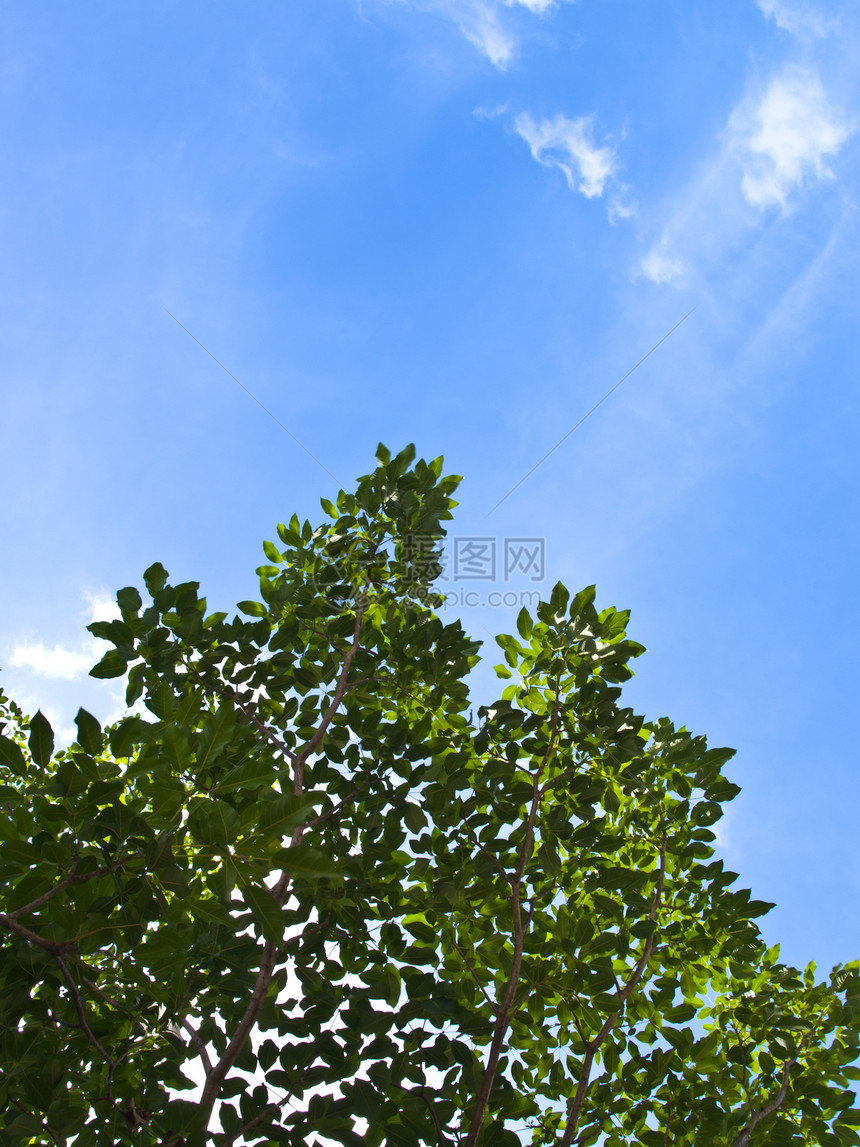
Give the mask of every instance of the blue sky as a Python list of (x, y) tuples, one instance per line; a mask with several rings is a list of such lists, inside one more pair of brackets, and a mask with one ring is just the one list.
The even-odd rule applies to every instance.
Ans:
[[(219, 609), (253, 594), (261, 540), (294, 511), (317, 520), (336, 484), (164, 312), (169, 309), (346, 485), (370, 467), (378, 439), (396, 449), (410, 441), (464, 475), (456, 536), (545, 539), (545, 578), (475, 583), (482, 604), (461, 611), (477, 637), (511, 629), (516, 610), (489, 605), (487, 594), (597, 583), (599, 603), (632, 609), (631, 634), (649, 647), (626, 691), (632, 704), (738, 748), (732, 774), (745, 787), (724, 824), (723, 853), (759, 897), (779, 902), (764, 928), (791, 961), (830, 963), (860, 956), (856, 702), (858, 690), (858, 220), (860, 15), (854, 5), (751, 0), (622, 3), (618, 0), (261, 0), (252, 6), (200, 0), (59, 4), (0, 7), (0, 189), (2, 404), (0, 443), (5, 472), (0, 661), (4, 689), (66, 730), (81, 703), (105, 719), (118, 714), (117, 691), (85, 676), (97, 654), (83, 629), (114, 591), (160, 559), (177, 579), (196, 578)], [(668, 339), (494, 512), (497, 501), (682, 318)]]

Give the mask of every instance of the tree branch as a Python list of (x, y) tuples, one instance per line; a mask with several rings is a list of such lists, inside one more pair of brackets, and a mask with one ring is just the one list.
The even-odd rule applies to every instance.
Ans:
[(203, 1065), (205, 1075), (208, 1078), (212, 1071), (212, 1064), (205, 1044), (197, 1031), (193, 1027), (188, 1020), (184, 1018), (180, 1018), (179, 1023), (187, 1032), (199, 1055)]
[(75, 947), (76, 941), (70, 941), (56, 942), (47, 940), (20, 924), (10, 915), (0, 912), (0, 927), (41, 948), (56, 958)]
[[(646, 941), (642, 954), (636, 964), (626, 985), (616, 996), (617, 1009), (610, 1014), (593, 1040), (585, 1042), (585, 1054), (575, 1093), (570, 1105), (567, 1124), (560, 1147), (571, 1147), (577, 1128), (589, 1082), (595, 1056), (617, 1022), (628, 999), (640, 981), (653, 951), (655, 935), (653, 931)], [(662, 833), (657, 884), (648, 917), (652, 921), (656, 921), (656, 914), (662, 898), (665, 873), (666, 834), (664, 829)]]
[(514, 953), (510, 976), (502, 999), (499, 1003), (489, 1052), (468, 1131), (462, 1147), (475, 1147), (478, 1140), (510, 1020), (520, 974), (526, 929), (523, 924), (521, 909), (521, 883), (533, 844), (534, 828), (541, 799), (540, 781), (554, 748), (558, 730), (560, 680), (557, 674), (550, 736), (544, 755), (533, 777), (533, 793), (522, 844), (514, 877), (510, 879), (513, 926), (512, 936)]
[(85, 882), (103, 875), (115, 872), (129, 860), (140, 858), (143, 853), (134, 853), (109, 866), (102, 867), (92, 872), (83, 874), (76, 874), (75, 870), (78, 860), (77, 855), (74, 859), (70, 875), (42, 895), (26, 905), (6, 914), (5, 920), (16, 920), (21, 916), (32, 912), (72, 885)]
[(781, 1085), (777, 1094), (771, 1101), (762, 1108), (752, 1114), (749, 1122), (734, 1143), (732, 1147), (747, 1147), (752, 1132), (760, 1121), (780, 1108), (784, 1102), (787, 1096), (790, 1068), (797, 1061), (793, 1059), (786, 1061), (783, 1071)]
[(452, 941), (453, 945), (461, 957), (477, 986), (494, 1014), (498, 1013), (498, 1006), (491, 998), (479, 980), (475, 971), (471, 963), (465, 953), (452, 935)]
[(54, 958), (66, 982), (82, 1030), (91, 1044), (108, 1064), (112, 1070), (115, 1066), (115, 1062), (91, 1030), (87, 1021), (78, 989), (70, 972), (61, 955), (55, 953)]
[(296, 754), (259, 719), (251, 708), (244, 703), (235, 687), (225, 683), (210, 683), (201, 675), (193, 665), (186, 660), (186, 668), (200, 683), (204, 691), (223, 697), (234, 703), (248, 720), (288, 759), (295, 763)]
[[(274, 972), (279, 949), (274, 941), (267, 941), (263, 949), (260, 967), (248, 1005), (225, 1050), (207, 1077), (200, 1099), (200, 1105), (210, 1113), (226, 1077), (238, 1058), (260, 1015)], [(352, 643), (345, 657), (333, 698), (319, 726), (299, 754), (292, 757), (294, 764), (293, 794), (301, 795), (303, 788), (304, 765), (311, 752), (318, 746), (340, 705), (347, 690), (348, 673), (359, 646), (360, 632), (367, 599), (368, 582), (358, 601)], [(285, 902), (290, 882), (290, 873), (285, 870), (270, 893), (280, 908)], [(300, 824), (291, 834), (291, 846), (297, 846), (301, 841), (306, 826)]]

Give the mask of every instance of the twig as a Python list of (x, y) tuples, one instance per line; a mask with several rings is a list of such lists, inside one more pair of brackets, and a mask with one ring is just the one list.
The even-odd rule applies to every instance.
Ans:
[(78, 859), (76, 855), (72, 865), (72, 871), (69, 876), (40, 896), (26, 905), (7, 914), (5, 919), (16, 920), (21, 916), (32, 912), (72, 885), (85, 882), (103, 875), (114, 873), (128, 861), (142, 857), (143, 853), (133, 853), (111, 865), (100, 868), (89, 873), (76, 874), (75, 870), (77, 866)]
[[(576, 1091), (570, 1105), (567, 1125), (559, 1147), (571, 1147), (577, 1128), (588, 1085), (595, 1055), (617, 1022), (627, 1001), (641, 979), (653, 950), (655, 933), (653, 931), (646, 941), (641, 957), (637, 962), (624, 989), (616, 995), (617, 1009), (610, 1014), (593, 1040), (585, 1042), (585, 1053)], [(662, 836), (657, 884), (648, 918), (655, 922), (657, 910), (661, 902), (665, 873), (666, 833), (664, 828)]]
[(235, 687), (224, 683), (218, 684), (208, 682), (196, 669), (193, 665), (186, 660), (185, 664), (187, 669), (201, 684), (203, 689), (226, 698), (234, 703), (248, 720), (281, 752), (290, 760), (295, 762), (296, 754), (262, 722), (257, 717), (255, 713), (244, 703)]
[(188, 1020), (184, 1018), (180, 1018), (179, 1022), (184, 1029), (188, 1032), (192, 1042), (197, 1050), (203, 1065), (205, 1074), (208, 1078), (212, 1071), (212, 1064), (206, 1046), (199, 1034), (193, 1027)]
[(470, 961), (452, 934), (451, 942), (461, 957), (471, 975), (484, 998), (494, 1014), (498, 1013), (498, 1006), (491, 998), (481, 983)]
[(521, 883), (533, 844), (534, 828), (541, 799), (540, 781), (555, 746), (558, 730), (560, 676), (557, 673), (550, 735), (545, 753), (533, 777), (533, 794), (514, 878), (510, 880), (513, 927), (513, 959), (508, 983), (498, 1008), (489, 1052), (468, 1131), (464, 1140), (464, 1147), (475, 1147), (480, 1134), (484, 1115), (498, 1068), (499, 1060), (509, 1024), (520, 975), (526, 930), (522, 920), (520, 896)]
[(0, 911), (0, 925), (10, 932), (48, 952), (56, 958), (74, 947), (77, 942), (76, 940), (59, 942), (50, 941), (45, 939), (19, 923), (12, 917)]
[[(32, 1118), (37, 1116), (17, 1100), (12, 1099), (12, 1105), (25, 1115)], [(54, 1143), (59, 1145), (60, 1141), (45, 1119), (43, 1126)]]
[[(249, 1002), (225, 1050), (207, 1077), (200, 1099), (200, 1106), (210, 1113), (226, 1077), (238, 1058), (259, 1017), (274, 973), (278, 950), (274, 941), (268, 941), (264, 946), (259, 970)], [(358, 648), (362, 622), (367, 600), (368, 582), (358, 600), (352, 644), (345, 658), (333, 699), (320, 725), (301, 751), (294, 759), (294, 795), (301, 795), (303, 788), (304, 766), (308, 756), (321, 741), (347, 690), (348, 673)], [(290, 883), (290, 872), (284, 871), (270, 894), (280, 908), (285, 902)], [(305, 826), (300, 824), (291, 834), (291, 845), (296, 846), (301, 842)]]
[(338, 803), (315, 818), (307, 823), (306, 828), (310, 829), (316, 827), (337, 815), (342, 809), (347, 804), (357, 795), (369, 787), (371, 783), (370, 777), (365, 783), (357, 787)]
[[(791, 1067), (797, 1062), (797, 1056), (786, 1061), (783, 1069), (781, 1085), (775, 1097), (768, 1103), (757, 1111), (753, 1111), (749, 1122), (731, 1147), (748, 1147), (750, 1136), (757, 1125), (760, 1121), (776, 1111), (782, 1106), (787, 1096), (790, 1072)], [(808, 1031), (801, 1041), (799, 1048), (801, 1050), (809, 1037), (810, 1033)]]
[(91, 1030), (87, 1021), (78, 989), (70, 972), (61, 955), (55, 953), (54, 958), (65, 980), (76, 1011), (81, 1028), (91, 1044), (108, 1064), (112, 1070), (115, 1066), (115, 1062)]

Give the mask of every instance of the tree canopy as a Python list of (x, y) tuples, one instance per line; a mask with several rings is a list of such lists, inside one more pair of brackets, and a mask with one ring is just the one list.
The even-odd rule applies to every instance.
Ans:
[(195, 581), (174, 585), (158, 563), (116, 597), (122, 618), (89, 626), (111, 645), (92, 675), (125, 679), (129, 714), (109, 728), (81, 709), (75, 744), (55, 752), (51, 725), (0, 695), (0, 1041), (2, 1144), (310, 1144), (494, 1147), (522, 1144), (705, 1147), (859, 1144), (860, 1114), (853, 1108), (860, 1027), (860, 986), (856, 961), (823, 977), (783, 965), (754, 923), (771, 905), (751, 898), (715, 855), (714, 825), (739, 789), (722, 772), (731, 754), (665, 719), (649, 722), (622, 704), (620, 687), (643, 648), (626, 636), (627, 613), (596, 607), (593, 586), (571, 597), (560, 583), (512, 635), (498, 636), (505, 684), (498, 701), (475, 708), (468, 687), (480, 645), (440, 613), (438, 552), (417, 542), (443, 538), (458, 480), (406, 450), (394, 457), (380, 446), (376, 470), (324, 508), (328, 522), (280, 524), (258, 571), (261, 600), (240, 602), (238, 615), (209, 611)]

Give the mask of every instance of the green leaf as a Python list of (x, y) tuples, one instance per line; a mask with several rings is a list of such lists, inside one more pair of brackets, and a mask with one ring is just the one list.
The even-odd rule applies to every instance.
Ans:
[(242, 825), (238, 812), (224, 801), (211, 799), (198, 799), (192, 802), (189, 812), (189, 826), (194, 836), (203, 843), (224, 847), (236, 840)]
[(160, 563), (156, 562), (147, 569), (144, 574), (144, 582), (149, 593), (153, 597), (163, 588), (167, 581), (168, 573)]
[(268, 616), (268, 607), (262, 603), (250, 600), (246, 600), (238, 603), (237, 608), (242, 612), (251, 616), (260, 618)]
[(137, 615), (142, 607), (142, 601), (139, 591), (134, 587), (127, 587), (117, 591), (116, 600), (119, 608), (123, 615), (128, 614)]
[(0, 734), (0, 762), (8, 766), (12, 771), (21, 776), (25, 775), (27, 770), (25, 757), (19, 745), (4, 735)]
[(254, 884), (248, 883), (241, 888), (242, 897), (251, 912), (265, 939), (271, 942), (277, 942), (282, 939), (285, 926), (285, 918), (282, 910), (272, 897), (269, 891)]
[(303, 878), (333, 880), (339, 878), (341, 874), (338, 868), (326, 854), (318, 849), (304, 845), (298, 845), (279, 850), (273, 854), (273, 864)]
[(261, 759), (246, 762), (232, 768), (218, 784), (215, 791), (220, 793), (243, 790), (255, 790), (261, 787), (270, 785), (276, 776), (276, 769), (272, 762)]
[(33, 760), (40, 768), (44, 768), (49, 762), (53, 753), (54, 745), (54, 738), (53, 731), (49, 723), (40, 710), (31, 718), (28, 744)]
[(292, 794), (282, 794), (266, 802), (257, 823), (257, 828), (260, 833), (280, 838), (300, 825), (307, 819), (315, 803), (320, 798), (309, 795), (296, 796)]
[(229, 912), (219, 900), (212, 898), (198, 900), (188, 899), (187, 906), (192, 915), (200, 918), (208, 922), (224, 926), (232, 929), (236, 924)]
[(78, 743), (89, 753), (94, 756), (102, 752), (104, 744), (104, 737), (99, 723), (96, 718), (84, 709), (80, 708), (75, 720), (78, 732)]
[(533, 628), (533, 620), (525, 607), (522, 607), (517, 617), (516, 625), (521, 637), (525, 640), (530, 640)]
[(220, 755), (233, 738), (236, 723), (234, 710), (226, 704), (222, 704), (215, 712), (207, 718), (200, 733), (197, 748), (197, 767), (201, 770), (210, 766)]
[(90, 670), (89, 675), (97, 679), (110, 679), (122, 676), (127, 672), (128, 660), (116, 649), (109, 649), (98, 663)]

